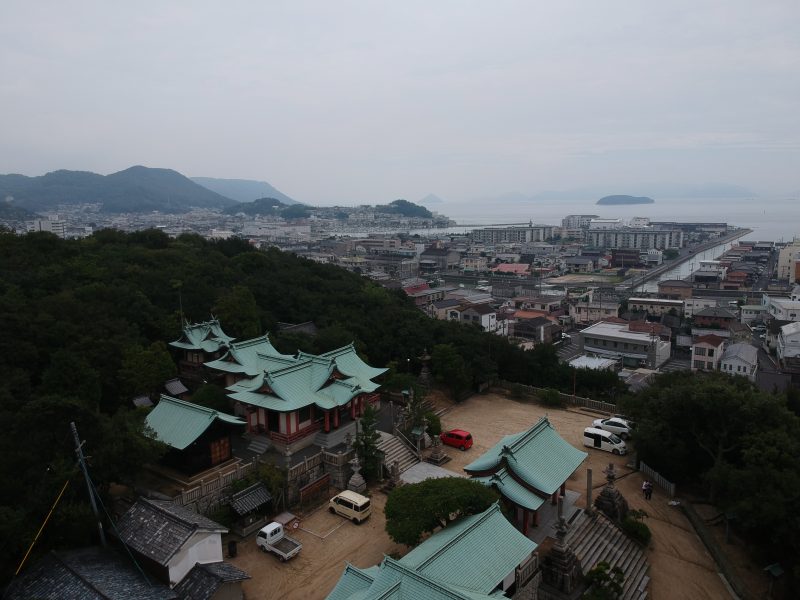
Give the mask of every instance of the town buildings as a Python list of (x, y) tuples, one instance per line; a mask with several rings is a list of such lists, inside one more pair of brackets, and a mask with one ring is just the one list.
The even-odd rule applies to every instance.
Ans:
[(670, 342), (662, 339), (656, 329), (656, 324), (644, 324), (650, 331), (639, 331), (632, 329), (631, 324), (626, 322), (617, 322), (601, 321), (582, 330), (578, 336), (578, 345), (581, 352), (586, 354), (609, 358), (621, 359), (624, 366), (657, 368), (670, 358)]
[(555, 227), (548, 225), (535, 225), (532, 223), (526, 226), (490, 227), (473, 230), (471, 235), (474, 242), (487, 244), (540, 242), (550, 240), (553, 236)]
[(586, 243), (591, 247), (608, 249), (627, 248), (633, 248), (645, 250), (654, 249), (664, 250), (672, 248), (682, 248), (684, 244), (683, 232), (677, 229), (667, 230), (661, 230), (646, 228), (594, 228), (590, 227), (586, 234)]
[(738, 375), (746, 377), (751, 381), (755, 381), (758, 368), (758, 364), (757, 349), (752, 345), (745, 343), (734, 343), (726, 347), (719, 364), (719, 370), (724, 373), (731, 375)]

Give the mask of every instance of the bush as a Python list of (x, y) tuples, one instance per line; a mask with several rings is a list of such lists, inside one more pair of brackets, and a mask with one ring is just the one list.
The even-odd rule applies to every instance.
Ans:
[(442, 427), (440, 418), (435, 413), (431, 411), (427, 411), (424, 415), (424, 417), (427, 421), (427, 433), (432, 437), (439, 436), (442, 431)]
[(558, 407), (563, 408), (565, 405), (558, 390), (552, 389), (545, 389), (538, 393), (538, 400), (543, 406), (552, 407)]
[(510, 386), (509, 390), (509, 394), (511, 398), (516, 399), (521, 399), (526, 398), (529, 394), (527, 387), (519, 383), (515, 383)]
[(623, 521), (621, 525), (623, 531), (631, 538), (645, 545), (649, 544), (649, 542), (652, 536), (650, 529), (645, 523), (631, 516), (627, 516)]

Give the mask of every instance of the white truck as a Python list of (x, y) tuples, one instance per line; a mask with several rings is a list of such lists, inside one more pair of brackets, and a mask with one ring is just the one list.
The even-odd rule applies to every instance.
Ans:
[(302, 548), (302, 544), (293, 538), (285, 534), (283, 525), (277, 522), (272, 522), (261, 529), (256, 537), (256, 544), (262, 551), (275, 553), (282, 561), (286, 561), (297, 555)]

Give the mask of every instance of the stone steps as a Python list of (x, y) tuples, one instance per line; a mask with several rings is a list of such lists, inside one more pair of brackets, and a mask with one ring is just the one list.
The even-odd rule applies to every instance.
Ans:
[(384, 464), (389, 470), (396, 460), (401, 473), (420, 462), (416, 456), (400, 439), (393, 435), (385, 432), (379, 432), (381, 436), (381, 440), (378, 444), (378, 448), (384, 455)]
[(271, 446), (270, 439), (265, 435), (253, 435), (250, 439), (249, 445), (247, 446), (247, 450), (256, 454), (261, 455), (265, 453)]
[(623, 592), (620, 600), (644, 600), (647, 595), (647, 586), (650, 579), (647, 573), (649, 568), (643, 548), (623, 533), (617, 526), (601, 513), (595, 511), (590, 518), (582, 510), (580, 515), (574, 519), (566, 540), (580, 562), (582, 572), (584, 575), (601, 561), (607, 562), (612, 567), (619, 567), (624, 573)]

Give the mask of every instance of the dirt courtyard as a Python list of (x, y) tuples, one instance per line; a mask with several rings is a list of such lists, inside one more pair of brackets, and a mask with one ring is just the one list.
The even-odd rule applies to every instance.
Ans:
[[(585, 507), (586, 476), (587, 468), (592, 469), (595, 494), (605, 482), (602, 469), (613, 461), (620, 477), (617, 484), (632, 508), (647, 510), (649, 517), (645, 521), (654, 534), (647, 555), (650, 565), (649, 597), (657, 600), (676, 599), (711, 600), (731, 598), (717, 572), (712, 559), (680, 510), (668, 505), (668, 498), (657, 487), (650, 502), (643, 499), (641, 492), (642, 477), (626, 465), (630, 457), (619, 457), (582, 446), (582, 431), (597, 416), (573, 410), (546, 409), (535, 404), (514, 401), (501, 394), (474, 395), (463, 403), (451, 406), (442, 417), (442, 428), (462, 428), (470, 431), (474, 439), (474, 446), (464, 453), (450, 447), (444, 447), (451, 458), (443, 467), (463, 475), (462, 467), (474, 460), (504, 436), (527, 429), (542, 416), (547, 415), (554, 427), (568, 442), (588, 452), (588, 458), (567, 483), (568, 488), (581, 494), (576, 506)], [(252, 578), (243, 584), (247, 600), (313, 600), (325, 598), (337, 582), (347, 562), (359, 567), (377, 566), (386, 554), (404, 554), (408, 549), (391, 541), (386, 532), (383, 513), (386, 497), (378, 488), (370, 490), (374, 511), (369, 520), (359, 526), (327, 512), (324, 507), (308, 515), (301, 515), (301, 526), (291, 534), (304, 544), (302, 552), (288, 563), (281, 563), (277, 557), (257, 551), (253, 535), (239, 542), (239, 555), (230, 561), (250, 574)]]

